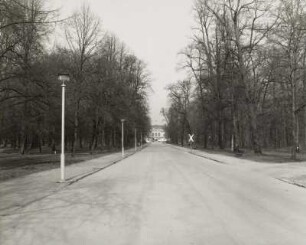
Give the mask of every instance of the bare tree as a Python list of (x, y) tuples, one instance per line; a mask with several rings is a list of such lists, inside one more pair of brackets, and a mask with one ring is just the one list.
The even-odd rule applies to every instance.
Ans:
[[(195, 14), (197, 26), (196, 25), (193, 44), (189, 46), (185, 53), (187, 60), (186, 67), (191, 70), (191, 74), (197, 83), (199, 91), (200, 98), (202, 98), (203, 111), (205, 111), (205, 96), (204, 91), (207, 90), (211, 93), (214, 102), (213, 111), (206, 111), (212, 115), (212, 119), (217, 121), (219, 147), (223, 149), (225, 108), (231, 104), (233, 135), (235, 147), (238, 151), (241, 146), (241, 111), (247, 110), (248, 121), (251, 131), (252, 147), (256, 153), (261, 153), (261, 148), (257, 126), (257, 117), (259, 109), (259, 102), (262, 95), (258, 92), (263, 91), (262, 86), (263, 84), (260, 75), (260, 61), (259, 59), (262, 45), (267, 42), (267, 36), (270, 32), (277, 22), (277, 17), (272, 17), (270, 10), (270, 6), (262, 1), (255, 0), (249, 1), (226, 1), (216, 2), (208, 0), (197, 0), (195, 3)], [(231, 98), (227, 97), (230, 90)]]
[(76, 145), (78, 141), (79, 132), (79, 120), (80, 108), (82, 100), (84, 100), (86, 93), (86, 88), (88, 85), (87, 75), (90, 62), (91, 59), (95, 53), (97, 47), (99, 42), (99, 37), (101, 33), (100, 26), (100, 22), (98, 18), (93, 14), (89, 6), (84, 4), (78, 12), (75, 12), (71, 19), (67, 23), (66, 32), (66, 37), (69, 47), (71, 51), (71, 60), (72, 64), (71, 69), (71, 73), (73, 74), (74, 90), (73, 96), (74, 112), (74, 139), (72, 147), (72, 154), (74, 154), (76, 149)]
[[(280, 19), (278, 27), (276, 28), (271, 36), (271, 40), (278, 49), (282, 55), (280, 62), (281, 67), (281, 79), (285, 82), (286, 86), (283, 86), (285, 95), (288, 94), (291, 98), (292, 141), (293, 141), (291, 152), (293, 159), (296, 159), (296, 151), (299, 146), (299, 121), (298, 114), (301, 103), (300, 99), (299, 90), (303, 83), (303, 69), (305, 69), (304, 60), (306, 33), (306, 6), (303, 0), (293, 0), (289, 1), (285, 0), (281, 0), (278, 11)], [(282, 71), (286, 71), (286, 73), (282, 72)]]
[(187, 133), (191, 133), (191, 129), (188, 117), (188, 111), (190, 103), (191, 95), (191, 81), (189, 80), (185, 80), (183, 81), (179, 81), (176, 83), (168, 86), (167, 88), (169, 92), (169, 97), (172, 103), (172, 108), (173, 110), (177, 115), (178, 122), (175, 122), (179, 124), (180, 134), (180, 141), (181, 145), (185, 145), (184, 144), (186, 136), (185, 134)]

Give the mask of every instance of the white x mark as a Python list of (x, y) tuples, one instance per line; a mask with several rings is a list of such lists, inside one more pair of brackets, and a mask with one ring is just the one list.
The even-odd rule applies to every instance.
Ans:
[(191, 135), (189, 134), (188, 133), (189, 139), (188, 141), (190, 142), (194, 142), (194, 138), (193, 140), (194, 134)]

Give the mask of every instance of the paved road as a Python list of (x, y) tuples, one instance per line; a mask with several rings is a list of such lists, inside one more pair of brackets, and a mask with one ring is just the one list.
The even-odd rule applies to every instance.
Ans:
[(306, 245), (306, 192), (304, 188), (288, 184), (236, 164), (223, 164), (195, 156), (167, 145), (156, 143), (142, 151), (102, 171), (88, 177), (48, 197), (24, 207), (17, 212), (0, 217), (0, 244), (32, 244), (86, 244), (113, 245), (120, 244), (143, 245), (156, 245), (221, 244), (228, 245), (235, 244), (252, 245), (271, 244), (283, 245)]

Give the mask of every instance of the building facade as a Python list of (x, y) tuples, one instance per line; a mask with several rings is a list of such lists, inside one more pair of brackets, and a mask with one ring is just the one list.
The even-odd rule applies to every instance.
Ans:
[(162, 141), (166, 140), (165, 134), (164, 127), (160, 125), (153, 125), (151, 129), (150, 136), (150, 138), (154, 141)]

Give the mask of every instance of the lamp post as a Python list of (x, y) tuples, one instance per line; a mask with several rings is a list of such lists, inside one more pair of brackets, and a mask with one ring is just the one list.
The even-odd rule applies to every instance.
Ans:
[(124, 156), (124, 123), (125, 119), (121, 119), (121, 122), (122, 126), (121, 124), (122, 128), (121, 127), (122, 136), (121, 140), (122, 146), (122, 159)]
[(136, 126), (134, 132), (134, 136), (135, 140), (134, 138), (135, 144), (135, 153), (137, 150), (137, 131)]
[(140, 146), (142, 149), (142, 140), (143, 142), (142, 135), (142, 131), (141, 134)]
[(69, 74), (58, 74), (58, 80), (62, 82), (62, 86), (61, 84), (62, 90), (62, 113), (61, 132), (61, 153), (60, 162), (61, 176), (60, 181), (63, 182), (65, 181), (65, 156), (64, 151), (65, 145), (64, 140), (65, 134), (64, 129), (65, 131), (65, 86), (66, 88), (65, 82), (69, 82), (70, 79)]

